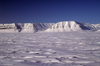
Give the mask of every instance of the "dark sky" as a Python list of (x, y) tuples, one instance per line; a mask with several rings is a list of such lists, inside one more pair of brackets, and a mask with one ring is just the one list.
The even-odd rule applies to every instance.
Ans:
[(76, 21), (86, 23), (100, 23), (100, 0), (0, 0), (0, 23), (25, 23), (23, 22), (28, 23), (50, 23), (54, 22), (53, 23), (61, 21)]

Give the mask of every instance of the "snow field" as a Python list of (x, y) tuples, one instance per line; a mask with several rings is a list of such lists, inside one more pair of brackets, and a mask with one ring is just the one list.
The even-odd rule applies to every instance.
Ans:
[(100, 32), (58, 32), (56, 33), (0, 33), (0, 37), (3, 37), (0, 40), (0, 66), (99, 66), (100, 64)]

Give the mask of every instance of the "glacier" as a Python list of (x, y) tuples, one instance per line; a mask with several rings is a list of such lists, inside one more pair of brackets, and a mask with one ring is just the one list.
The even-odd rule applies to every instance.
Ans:
[(16, 23), (4, 24), (0, 24), (0, 33), (29, 33), (44, 32), (61, 32), (76, 31), (81, 31), (85, 30), (98, 31), (100, 30), (100, 24), (95, 24), (83, 23), (75, 21), (61, 21), (63, 22), (51, 23)]

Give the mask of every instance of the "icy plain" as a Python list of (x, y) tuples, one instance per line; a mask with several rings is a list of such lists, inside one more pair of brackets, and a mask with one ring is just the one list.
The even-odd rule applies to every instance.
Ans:
[(55, 32), (53, 33), (0, 33), (0, 66), (100, 66), (100, 32)]

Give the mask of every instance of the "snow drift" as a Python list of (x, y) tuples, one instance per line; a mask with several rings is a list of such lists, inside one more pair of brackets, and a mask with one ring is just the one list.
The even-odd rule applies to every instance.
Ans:
[(18, 23), (4, 24), (0, 24), (0, 32), (5, 33), (7, 33), (11, 32), (9, 33), (15, 32), (28, 33), (43, 32), (63, 32), (74, 31), (78, 31), (89, 30), (96, 31), (100, 30), (100, 24), (96, 24), (82, 23), (74, 21), (62, 21), (64, 22), (52, 23)]

